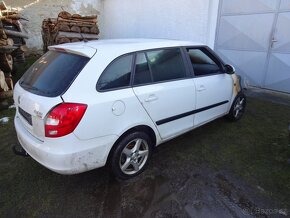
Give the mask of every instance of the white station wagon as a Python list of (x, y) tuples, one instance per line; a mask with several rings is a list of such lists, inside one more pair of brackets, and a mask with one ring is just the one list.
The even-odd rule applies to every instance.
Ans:
[(239, 80), (233, 67), (225, 64), (211, 49), (204, 45), (195, 43), (172, 40), (148, 39), (123, 39), (121, 40), (103, 40), (59, 45), (50, 47), (48, 52), (44, 55), (24, 74), (15, 87), (14, 98), (17, 110), (14, 122), (19, 142), (26, 152), (39, 163), (53, 171), (62, 174), (75, 174), (101, 167), (109, 163), (115, 176), (121, 179), (127, 179), (135, 176), (143, 172), (153, 151), (154, 147), (220, 117), (226, 116), (232, 120), (239, 120), (245, 111), (246, 99), (242, 91)]

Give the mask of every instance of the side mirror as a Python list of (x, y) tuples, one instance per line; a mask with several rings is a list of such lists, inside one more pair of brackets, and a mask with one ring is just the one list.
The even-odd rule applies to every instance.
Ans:
[(225, 73), (230, 74), (234, 74), (235, 73), (235, 69), (234, 66), (230, 65), (231, 64), (227, 64), (223, 67), (225, 67)]

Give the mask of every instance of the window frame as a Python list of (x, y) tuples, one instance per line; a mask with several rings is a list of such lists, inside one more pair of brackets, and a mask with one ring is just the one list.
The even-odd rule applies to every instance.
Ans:
[[(188, 65), (185, 54), (184, 55), (183, 48), (180, 46), (174, 46), (172, 47), (163, 47), (151, 49), (142, 50), (138, 51), (135, 52), (135, 56), (133, 74), (132, 83), (132, 87), (139, 87), (152, 85), (165, 83), (189, 79), (193, 78), (191, 77), (191, 73), (188, 67)], [(168, 50), (170, 49), (179, 49), (181, 55), (183, 66), (184, 64), (185, 72), (185, 76), (182, 78), (167, 80), (154, 82), (154, 81), (149, 82), (151, 83), (137, 84), (139, 85), (134, 84), (136, 69), (136, 64), (137, 54), (141, 53), (145, 53), (146, 58), (148, 63), (148, 58), (146, 53), (148, 52), (162, 50)], [(148, 64), (149, 69), (149, 70), (152, 77), (152, 71), (150, 65)], [(152, 79), (153, 81), (153, 78)]]
[[(192, 78), (196, 78), (205, 77), (211, 76), (218, 75), (226, 73), (225, 70), (224, 66), (225, 64), (219, 56), (215, 53), (207, 46), (183, 46), (183, 49), (182, 49), (186, 57), (187, 64), (192, 76)], [(194, 68), (192, 65), (193, 65), (189, 57), (188, 52), (189, 49), (198, 49), (201, 51), (210, 58), (217, 64), (220, 69), (220, 73), (217, 73), (205, 75), (195, 75)]]
[[(103, 93), (113, 91), (127, 89), (132, 87), (132, 82), (133, 72), (136, 56), (135, 52), (131, 52), (129, 53), (123, 54), (117, 57), (110, 62), (103, 71), (100, 75), (97, 81), (96, 86), (96, 90), (101, 93)], [(130, 55), (132, 56), (131, 67), (131, 72), (129, 84), (128, 86), (114, 88), (103, 90), (100, 89), (99, 85), (98, 85), (101, 78), (104, 73), (106, 73), (106, 72), (110, 66), (114, 64), (115, 62), (116, 61), (122, 58)]]
[[(196, 47), (200, 48), (200, 46), (173, 46), (171, 47), (161, 47), (149, 49), (140, 50), (123, 54), (113, 59), (106, 67), (100, 75), (98, 79), (96, 84), (96, 88), (97, 92), (102, 93), (120, 90), (137, 87), (147, 86), (152, 85), (165, 83), (184, 80), (191, 79), (194, 77), (193, 70), (190, 66), (188, 62), (189, 58), (186, 51), (186, 48), (191, 48)], [(136, 61), (138, 52), (139, 53), (145, 53), (146, 59), (147, 59), (146, 51), (147, 52), (160, 50), (164, 50), (167, 49), (179, 49), (181, 54), (183, 65), (184, 63), (185, 71), (185, 77), (176, 79), (163, 81), (153, 82), (136, 85), (134, 83), (136, 67)], [(132, 55), (133, 60), (132, 58), (131, 74), (129, 86), (116, 88), (111, 89), (101, 90), (98, 86), (99, 81), (101, 77), (112, 64), (119, 59), (125, 56), (130, 56), (128, 55)], [(152, 74), (151, 70), (149, 65), (150, 73)]]
[(147, 51), (137, 51), (136, 53), (135, 51), (135, 56), (133, 70), (133, 74), (131, 82), (131, 86), (134, 87), (142, 86), (152, 84), (152, 81), (148, 83), (146, 83), (135, 85), (134, 83), (135, 79), (136, 69), (137, 58), (138, 54), (142, 54), (142, 52), (145, 56), (148, 66), (150, 73), (151, 80), (153, 80), (153, 77), (150, 65), (148, 63), (148, 58), (146, 52)]

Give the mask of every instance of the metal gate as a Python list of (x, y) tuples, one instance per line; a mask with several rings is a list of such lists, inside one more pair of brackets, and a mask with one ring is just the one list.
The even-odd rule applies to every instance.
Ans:
[(284, 92), (290, 93), (290, 0), (220, 0), (220, 5), (216, 39), (215, 49), (224, 60), (236, 66), (238, 74), (241, 74), (246, 82), (253, 86)]

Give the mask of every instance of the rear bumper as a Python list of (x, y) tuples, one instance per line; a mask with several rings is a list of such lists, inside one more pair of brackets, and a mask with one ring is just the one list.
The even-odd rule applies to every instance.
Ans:
[(45, 138), (45, 141), (43, 142), (33, 136), (26, 130), (17, 115), (14, 120), (16, 130), (18, 139), (21, 145), (30, 156), (45, 167), (57, 173), (69, 175), (83, 172), (104, 166), (111, 148), (115, 141), (117, 140), (118, 136), (114, 135), (97, 138), (89, 140), (79, 140), (74, 134), (70, 134), (64, 137), (58, 138), (57, 139)]

